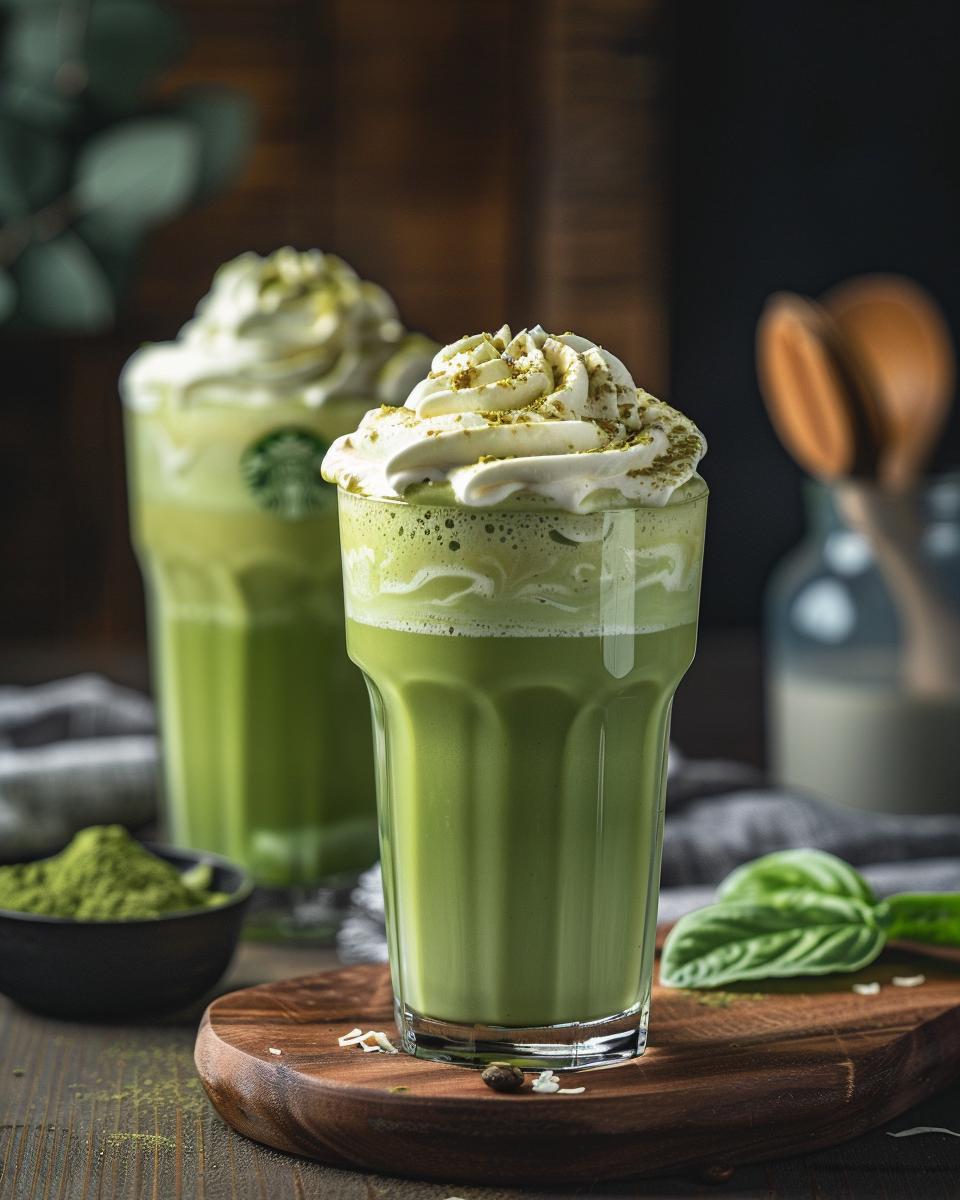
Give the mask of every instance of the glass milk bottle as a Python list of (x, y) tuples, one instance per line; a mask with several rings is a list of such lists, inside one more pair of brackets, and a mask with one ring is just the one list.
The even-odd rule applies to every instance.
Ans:
[(960, 677), (955, 654), (960, 642), (960, 472), (927, 480), (912, 496), (897, 498), (863, 487), (869, 504), (896, 506), (904, 515), (900, 561), (888, 557), (836, 488), (810, 482), (807, 489), (808, 532), (776, 570), (767, 589), (766, 672), (769, 753), (773, 774), (778, 780), (836, 802), (878, 812), (960, 812)]

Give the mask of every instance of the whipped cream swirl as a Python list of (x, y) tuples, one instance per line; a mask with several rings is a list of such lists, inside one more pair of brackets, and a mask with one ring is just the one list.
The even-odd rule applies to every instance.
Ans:
[(314, 408), (339, 398), (366, 398), (371, 403), (399, 404), (425, 369), (437, 345), (419, 334), (407, 334), (389, 295), (378, 285), (360, 279), (345, 261), (315, 249), (301, 253), (287, 246), (265, 257), (248, 251), (218, 269), (209, 292), (174, 342), (144, 345), (129, 361), (121, 378), (121, 392), (128, 407), (148, 411), (165, 405), (215, 404), (261, 406), (290, 401)]
[(467, 336), (437, 352), (430, 373), (413, 388), (403, 408), (371, 410), (354, 433), (338, 438), (323, 461), (324, 478), (346, 490), (380, 498), (401, 498), (413, 485), (448, 482), (458, 503), (472, 506), (495, 506), (520, 493), (544, 497), (555, 507), (578, 513), (609, 503), (661, 505), (692, 476), (706, 448), (702, 434), (689, 419), (637, 386), (623, 363), (608, 351), (573, 333), (551, 335), (539, 327), (513, 334), (506, 325), (496, 333)]

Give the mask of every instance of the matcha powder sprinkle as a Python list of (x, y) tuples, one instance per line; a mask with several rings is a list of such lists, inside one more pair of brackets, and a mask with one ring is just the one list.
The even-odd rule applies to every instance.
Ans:
[(40, 861), (0, 867), (0, 909), (83, 920), (106, 921), (143, 919), (220, 903), (227, 897), (209, 890), (212, 877), (211, 867), (202, 864), (183, 874), (136, 842), (121, 825), (91, 827), (78, 833), (60, 854)]

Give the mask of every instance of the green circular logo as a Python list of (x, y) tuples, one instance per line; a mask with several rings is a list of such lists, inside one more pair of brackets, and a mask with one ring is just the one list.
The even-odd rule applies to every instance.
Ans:
[(295, 520), (329, 508), (336, 503), (336, 489), (321, 478), (321, 463), (328, 447), (322, 440), (309, 430), (294, 425), (273, 430), (246, 449), (241, 460), (241, 473), (260, 507), (285, 519)]

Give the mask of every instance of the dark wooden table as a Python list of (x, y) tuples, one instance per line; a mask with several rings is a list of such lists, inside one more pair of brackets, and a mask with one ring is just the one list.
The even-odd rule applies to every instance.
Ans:
[[(193, 1070), (192, 1049), (200, 1009), (159, 1024), (85, 1025), (43, 1019), (27, 1014), (0, 997), (0, 1200), (287, 1200), (444, 1200), (457, 1196), (469, 1200), (535, 1200), (544, 1193), (432, 1184), (327, 1168), (267, 1150), (231, 1132), (211, 1110)], [(610, 1197), (715, 1197), (726, 1200), (953, 1200), (960, 1198), (960, 1140), (940, 1133), (896, 1140), (886, 1130), (925, 1125), (960, 1129), (960, 1083), (890, 1124), (843, 1145), (796, 1158), (739, 1168), (731, 1180), (718, 1186), (684, 1178), (599, 1187), (590, 1193)], [(761, 738), (757, 641), (747, 635), (704, 639), (699, 658), (678, 699), (674, 730), (689, 753), (732, 755), (759, 761)], [(144, 680), (143, 659), (134, 651), (92, 656), (57, 648), (55, 653), (12, 651), (1, 655), (3, 682), (30, 682), (93, 666), (133, 684)], [(241, 986), (335, 966), (332, 951), (243, 944), (224, 987)]]

